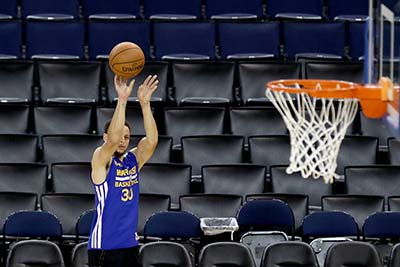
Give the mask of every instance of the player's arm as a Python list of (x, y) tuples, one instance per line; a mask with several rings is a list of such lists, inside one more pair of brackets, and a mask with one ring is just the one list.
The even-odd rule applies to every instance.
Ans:
[(96, 149), (93, 155), (91, 163), (92, 167), (92, 179), (95, 184), (101, 184), (105, 180), (107, 173), (107, 166), (112, 156), (120, 143), (123, 136), (123, 132), (125, 121), (125, 115), (128, 98), (132, 90), (134, 84), (134, 80), (127, 84), (127, 79), (121, 77), (115, 76), (114, 82), (118, 97), (117, 105), (115, 110), (108, 130), (107, 137), (104, 144)]
[(152, 76), (150, 74), (146, 79), (141, 86), (139, 86), (138, 92), (138, 96), (139, 102), (141, 106), (143, 117), (146, 136), (140, 140), (136, 148), (132, 149), (132, 151), (136, 156), (138, 163), (139, 171), (145, 163), (150, 159), (154, 152), (156, 148), (158, 141), (158, 132), (157, 128), (151, 109), (150, 104), (150, 100), (152, 95), (157, 88), (159, 82), (156, 75)]

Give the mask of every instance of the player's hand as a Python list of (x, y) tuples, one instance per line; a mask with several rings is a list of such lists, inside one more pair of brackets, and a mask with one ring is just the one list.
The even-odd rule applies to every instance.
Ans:
[(128, 85), (128, 78), (126, 78), (119, 76), (115, 75), (114, 81), (115, 89), (118, 95), (118, 99), (121, 100), (127, 101), (132, 91), (135, 81), (136, 80), (132, 80)]
[(139, 86), (138, 92), (137, 94), (140, 105), (146, 105), (150, 103), (150, 100), (152, 95), (157, 88), (159, 82), (157, 79), (157, 75), (149, 75), (143, 83), (143, 84)]

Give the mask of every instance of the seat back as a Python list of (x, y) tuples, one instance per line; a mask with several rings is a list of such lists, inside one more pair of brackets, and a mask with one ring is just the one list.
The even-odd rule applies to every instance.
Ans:
[(346, 213), (338, 211), (317, 211), (310, 214), (304, 218), (303, 225), (303, 232), (304, 236), (311, 237), (348, 237), (346, 236), (358, 237), (359, 233), (358, 227), (353, 217)]
[(48, 169), (46, 165), (42, 164), (25, 163), (21, 164), (15, 163), (5, 164), (0, 164), (0, 192), (21, 192), (32, 193), (40, 195), (46, 192), (46, 185), (48, 174)]
[(81, 214), (87, 211), (92, 209), (95, 205), (94, 198), (94, 194), (45, 194), (41, 196), (41, 206), (42, 210), (50, 212), (56, 215), (59, 219), (63, 227), (63, 235), (67, 236), (71, 236), (75, 237), (76, 231), (76, 223)]
[(17, 17), (18, 1), (16, 0), (1, 0), (0, 14), (4, 15), (8, 15), (14, 18)]
[(308, 62), (305, 66), (305, 74), (307, 79), (317, 79), (340, 80), (344, 80), (357, 83), (363, 83), (363, 72), (364, 68), (362, 63), (354, 62)]
[(285, 266), (292, 265), (300, 267), (319, 267), (316, 257), (313, 250), (311, 246), (306, 243), (300, 242), (296, 242), (285, 241), (281, 242), (277, 242), (272, 244), (265, 249), (263, 254), (261, 263), (261, 267), (280, 266)]
[(285, 124), (280, 114), (275, 108), (248, 107), (246, 108), (232, 108), (229, 110), (230, 120), (230, 129), (232, 134), (237, 135), (241, 135), (246, 137), (246, 140), (249, 136), (264, 135), (283, 135), (287, 133), (287, 129)]
[(0, 163), (17, 163), (26, 162), (33, 163), (38, 161), (38, 138), (36, 135), (20, 134), (0, 134)]
[(207, 165), (202, 167), (203, 189), (205, 194), (226, 194), (241, 195), (244, 199), (249, 194), (256, 194), (264, 192), (265, 188), (266, 168), (261, 165), (237, 164), (225, 164), (223, 165)]
[[(281, 164), (289, 164), (290, 149), (290, 140), (289, 136), (285, 135), (273, 135), (269, 136), (249, 136), (249, 142), (250, 162), (254, 164), (258, 164), (265, 165), (269, 173), (271, 166)], [(267, 151), (270, 153), (265, 153)]]
[(176, 145), (180, 144), (181, 137), (184, 136), (209, 135), (218, 135), (223, 134), (225, 118), (225, 109), (216, 107), (182, 107), (178, 108), (168, 108), (164, 109), (164, 113), (165, 133), (169, 136), (173, 136), (173, 144)]
[(197, 18), (201, 18), (201, 6), (202, 2), (199, 0), (188, 1), (182, 0), (175, 0), (166, 2), (162, 0), (144, 0), (144, 8), (145, 18), (149, 18), (153, 15), (169, 14), (180, 15), (191, 15)]
[(91, 179), (91, 167), (90, 163), (56, 163), (51, 165), (51, 176), (52, 188), (55, 193), (71, 193), (92, 194), (94, 193), (93, 186)]
[(322, 0), (316, 0), (308, 1), (304, 3), (301, 3), (295, 0), (286, 0), (282, 1), (276, 0), (270, 0), (268, 6), (268, 16), (273, 19), (277, 14), (284, 13), (309, 14), (322, 16), (322, 13), (324, 4)]
[(167, 239), (174, 238), (178, 238), (187, 239), (195, 237), (199, 237), (203, 234), (200, 228), (200, 221), (197, 217), (192, 214), (186, 212), (176, 211), (164, 211), (152, 215), (146, 222), (144, 229), (144, 236), (149, 237), (157, 237)]
[(34, 118), (35, 130), (36, 134), (89, 134), (91, 130), (91, 108), (87, 106), (81, 106), (71, 107), (65, 106), (67, 107), (38, 107), (34, 108)]
[(301, 75), (301, 66), (299, 63), (291, 62), (244, 62), (238, 64), (239, 68), (239, 78), (241, 93), (241, 97), (244, 102), (248, 104), (265, 104), (269, 102), (265, 95), (266, 83), (272, 81), (282, 79), (299, 79)]
[(194, 137), (182, 137), (182, 148), (183, 162), (192, 166), (192, 175), (201, 175), (201, 166), (205, 165), (214, 164), (237, 163), (241, 163), (243, 160), (243, 154), (244, 138), (240, 136), (198, 136)]
[(45, 237), (57, 239), (60, 239), (62, 234), (62, 227), (60, 222), (57, 217), (53, 214), (49, 212), (41, 211), (17, 211), (6, 218), (3, 228), (3, 236), (5, 237), (9, 236), (14, 237), (27, 237), (32, 238)]
[(344, 0), (338, 0), (336, 1), (329, 1), (327, 6), (328, 12), (328, 16), (331, 20), (338, 16), (347, 15), (368, 16), (369, 12), (369, 5), (367, 1), (359, 0), (352, 1), (351, 4), (350, 4)]
[(166, 55), (177, 54), (197, 54), (207, 56), (211, 59), (215, 59), (215, 33), (214, 24), (209, 22), (156, 22), (153, 26), (155, 53), (156, 58), (159, 59)]
[(309, 204), (314, 208), (318, 208), (321, 204), (321, 197), (324, 195), (329, 195), (333, 193), (333, 188), (331, 184), (325, 184), (323, 179), (304, 179), (299, 172), (290, 174), (287, 174), (286, 171), (287, 166), (274, 166), (270, 168), (270, 173), (272, 184), (272, 192), (277, 193), (305, 194), (309, 196)]
[(25, 240), (14, 243), (11, 247), (7, 257), (6, 267), (27, 266), (35, 266), (58, 267), (65, 267), (64, 262), (62, 254), (60, 249), (55, 243), (45, 240)]
[[(23, 103), (31, 102), (33, 93), (32, 89), (33, 85), (33, 76), (34, 66), (32, 62), (28, 61), (5, 61), (0, 63), (0, 78), (2, 82), (0, 85), (0, 98), (4, 101), (11, 101)], [(8, 52), (4, 51), (4, 53), (0, 47), (0, 53), (5, 54)], [(11, 38), (5, 38), (1, 37), (2, 40), (8, 40)], [(3, 22), (0, 22), (0, 28), (1, 26)], [(17, 47), (15, 44), (13, 47)], [(4, 43), (2, 42), (0, 45)]]
[(268, 55), (274, 57), (279, 57), (279, 47), (280, 43), (279, 38), (279, 24), (275, 22), (265, 23), (240, 23), (217, 23), (217, 29), (220, 51), (220, 55), (225, 59), (231, 56), (241, 54), (255, 54)]
[(78, 9), (79, 4), (78, 0), (63, 0), (59, 1), (45, 0), (21, 0), (21, 14), (24, 18), (29, 15), (48, 14), (59, 14), (70, 15), (74, 17), (78, 16)]
[(246, 197), (246, 201), (249, 201), (263, 199), (277, 199), (281, 200), (289, 205), (293, 212), (295, 219), (295, 230), (298, 231), (302, 226), (304, 217), (308, 214), (308, 204), (309, 200), (308, 195), (300, 194), (295, 194), (275, 193), (267, 193), (263, 194), (249, 195)]
[[(199, 267), (225, 266), (239, 266), (256, 267), (250, 251), (245, 245), (239, 243), (229, 242), (218, 242), (209, 244), (202, 248), (199, 257)], [(226, 257), (227, 254), (230, 257)]]
[(214, 15), (228, 14), (237, 13), (243, 13), (248, 14), (257, 15), (257, 17), (262, 17), (263, 13), (262, 6), (262, 0), (253, 0), (245, 2), (238, 0), (228, 1), (230, 0), (208, 0), (205, 2), (206, 8), (206, 14), (207, 18), (211, 18)]
[[(88, 34), (89, 56), (90, 59), (94, 60), (99, 56), (108, 56), (112, 48), (118, 43), (128, 41), (136, 43), (142, 50), (146, 58), (150, 58), (150, 25), (146, 22), (140, 22), (132, 20), (88, 20)], [(107, 38), (103, 38), (104, 34), (108, 36)], [(129, 1), (133, 3), (137, 1)], [(123, 11), (127, 13), (127, 10)]]
[(75, 246), (73, 249), (72, 254), (71, 267), (89, 267), (88, 258), (87, 248), (88, 244), (87, 242), (83, 242), (76, 245)]
[(188, 252), (183, 245), (173, 242), (163, 241), (158, 242), (148, 243), (140, 247), (139, 256), (139, 261), (142, 267), (149, 267), (161, 265), (175, 266), (190, 267), (192, 266), (191, 260)]
[[(43, 151), (43, 161), (49, 164), (57, 162), (90, 162), (92, 157), (93, 151), (103, 143), (102, 137), (94, 135), (45, 135), (42, 137)], [(63, 153), (59, 153), (59, 151), (63, 151)]]
[(200, 63), (176, 63), (172, 65), (173, 85), (175, 89), (175, 94), (174, 96), (177, 104), (183, 104), (183, 102), (187, 102), (192, 98), (205, 98), (209, 100), (213, 98), (222, 98), (229, 102), (233, 101), (234, 68), (235, 66), (233, 62), (202, 62)]
[[(50, 21), (46, 20), (28, 20), (26, 26), (26, 50), (27, 58), (31, 58), (32, 56), (43, 55), (66, 55), (76, 57), (83, 60), (84, 54), (84, 25), (83, 21), (73, 20)], [(48, 36), (52, 36), (52, 38), (47, 38)]]
[(378, 254), (375, 248), (371, 244), (364, 242), (360, 242), (356, 241), (354, 242), (340, 242), (335, 244), (328, 250), (324, 267), (332, 267), (349, 266), (372, 267), (383, 267)]
[[(336, 22), (317, 22), (313, 23), (299, 22), (284, 22), (283, 27), (283, 31), (285, 50), (288, 57), (292, 59), (297, 55), (295, 54), (304, 53), (330, 54), (342, 57), (344, 56), (345, 40), (345, 27), (344, 23)], [(316, 36), (318, 36), (318, 42), (315, 41)]]
[(140, 7), (140, 1), (136, 0), (118, 0), (111, 2), (107, 0), (82, 0), (83, 15), (86, 17), (96, 14), (127, 14), (138, 15)]
[(97, 62), (55, 62), (45, 63), (39, 63), (38, 68), (39, 77), (41, 92), (40, 97), (43, 102), (80, 103), (96, 103), (99, 99), (100, 77), (101, 63)]
[(171, 196), (171, 208), (179, 208), (179, 196), (186, 195), (190, 193), (191, 170), (191, 166), (187, 165), (177, 164), (161, 164), (151, 163), (143, 166), (140, 172), (140, 193), (161, 194), (166, 194)]
[[(20, 21), (13, 21), (5, 20), (0, 22), (0, 36), (1, 40), (7, 40), (0, 43), (0, 54), (11, 56), (17, 58), (21, 58), (22, 32), (22, 27)], [(7, 7), (9, 5), (1, 5), (3, 9), (3, 7)]]
[(0, 123), (2, 127), (0, 129), (0, 134), (26, 134), (29, 130), (28, 124), (29, 122), (29, 106), (21, 105), (10, 106), (5, 104), (4, 106), (0, 106)]
[(346, 190), (348, 194), (370, 195), (379, 195), (387, 197), (392, 196), (398, 194), (398, 189), (400, 185), (400, 171), (399, 166), (384, 166), (370, 165), (372, 166), (349, 167), (345, 168), (345, 182)]
[(242, 203), (242, 197), (237, 195), (228, 195), (206, 194), (197, 194), (195, 195), (188, 195), (180, 197), (180, 207), (182, 211), (190, 212), (195, 215), (199, 218), (210, 217), (235, 217)]
[(336, 172), (340, 175), (344, 175), (344, 169), (346, 166), (365, 165), (376, 164), (378, 145), (378, 139), (374, 137), (360, 136), (349, 136), (344, 138), (340, 147), (339, 154), (337, 158), (337, 167)]

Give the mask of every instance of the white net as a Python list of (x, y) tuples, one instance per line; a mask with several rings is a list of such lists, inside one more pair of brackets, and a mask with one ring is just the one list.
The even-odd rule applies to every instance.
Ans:
[(337, 163), (337, 159), (341, 143), (358, 110), (358, 99), (343, 99), (323, 98), (317, 99), (303, 92), (295, 94), (290, 94), (283, 91), (274, 91), (267, 88), (266, 95), (268, 98), (279, 111), (289, 131), (291, 144), (290, 164), (286, 171), (290, 174), (294, 172), (301, 172), (302, 177), (307, 178), (311, 176), (316, 179), (322, 177), (326, 183), (331, 183), (340, 176), (336, 173)]

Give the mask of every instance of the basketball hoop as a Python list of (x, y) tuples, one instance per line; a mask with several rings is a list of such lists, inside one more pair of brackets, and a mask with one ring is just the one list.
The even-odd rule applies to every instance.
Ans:
[(386, 101), (390, 101), (390, 92), (394, 88), (390, 80), (382, 78), (379, 85), (362, 86), (355, 83), (331, 80), (284, 80), (274, 81), (267, 84), (266, 96), (270, 100), (280, 113), (289, 131), (291, 143), (290, 163), (286, 173), (300, 172), (304, 178), (312, 177), (316, 179), (322, 177), (326, 183), (331, 183), (340, 176), (336, 173), (337, 162), (340, 146), (348, 128), (353, 121), (358, 109), (359, 100), (363, 111), (367, 117), (374, 118), (382, 117), (386, 111)]

